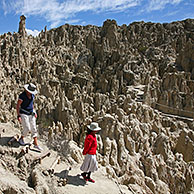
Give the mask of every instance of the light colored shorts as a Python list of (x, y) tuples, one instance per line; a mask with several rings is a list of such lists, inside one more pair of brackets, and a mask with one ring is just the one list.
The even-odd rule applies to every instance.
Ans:
[(96, 155), (91, 155), (87, 154), (86, 156), (85, 154), (85, 158), (82, 165), (81, 164), (80, 170), (84, 171), (85, 172), (93, 172), (98, 170), (98, 163), (96, 159)]
[(36, 120), (35, 116), (23, 114), (21, 114), (21, 123), (23, 128), (22, 135), (22, 136), (26, 137), (24, 136), (27, 136), (28, 133), (31, 132), (31, 136), (34, 138), (35, 137), (37, 137), (37, 131), (36, 124)]

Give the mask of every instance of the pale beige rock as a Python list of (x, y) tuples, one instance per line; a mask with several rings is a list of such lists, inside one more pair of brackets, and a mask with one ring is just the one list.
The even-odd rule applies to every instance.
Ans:
[[(37, 122), (40, 139), (45, 139), (51, 149), (58, 151), (66, 160), (73, 164), (81, 163), (82, 158), (81, 151), (83, 144), (87, 125), (94, 121), (98, 122), (102, 129), (98, 136), (98, 163), (107, 166), (107, 173), (136, 192), (145, 193), (183, 193), (183, 191), (192, 192), (193, 184), (192, 168), (188, 165), (193, 159), (192, 153), (194, 137), (192, 132), (194, 128), (193, 119), (193, 94), (194, 88), (192, 63), (193, 59), (193, 20), (191, 19), (166, 24), (138, 22), (120, 26), (113, 20), (106, 20), (102, 27), (92, 26), (72, 26), (67, 24), (55, 29), (44, 30), (36, 37), (28, 36), (25, 32), (25, 20), (22, 16), (19, 28), (19, 33), (6, 33), (0, 36), (0, 84), (1, 90), (0, 99), (1, 103), (0, 122), (13, 122), (15, 126), (19, 127), (15, 108), (19, 93), (23, 91), (23, 85), (29, 82), (35, 83), (38, 90), (35, 101), (35, 108), (38, 114)], [(18, 154), (10, 148), (3, 147), (0, 153), (5, 168), (11, 169), (20, 178), (26, 181), (29, 174), (27, 169), (31, 159), (22, 158), (18, 160), (7, 158), (7, 154), (11, 156)], [(62, 188), (63, 181), (55, 177), (52, 181), (57, 193), (63, 193)], [(45, 192), (49, 192), (50, 186), (47, 181), (51, 181), (43, 176), (42, 182), (46, 181)], [(23, 169), (24, 173), (20, 177), (18, 165)], [(1, 130), (1, 137), (5, 136)], [(179, 184), (180, 180), (183, 184)]]
[[(183, 154), (184, 160), (187, 162), (189, 162), (193, 160), (193, 156), (189, 153), (192, 153), (194, 148), (194, 144), (192, 139), (190, 139), (189, 135), (188, 137), (188, 132), (187, 130), (183, 130), (180, 134), (175, 148), (175, 151)], [(192, 133), (191, 131), (190, 135)], [(187, 150), (187, 152), (184, 151)]]

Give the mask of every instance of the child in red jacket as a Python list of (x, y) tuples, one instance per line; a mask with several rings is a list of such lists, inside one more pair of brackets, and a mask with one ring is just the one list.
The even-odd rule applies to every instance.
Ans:
[(98, 164), (96, 159), (97, 141), (95, 133), (101, 130), (101, 129), (96, 122), (92, 122), (91, 124), (87, 126), (88, 128), (88, 130), (86, 136), (84, 146), (83, 155), (85, 155), (85, 159), (84, 159), (83, 163), (80, 168), (83, 172), (82, 174), (81, 172), (82, 177), (87, 181), (94, 182), (92, 183), (96, 182), (91, 178), (91, 172), (97, 171), (98, 167)]

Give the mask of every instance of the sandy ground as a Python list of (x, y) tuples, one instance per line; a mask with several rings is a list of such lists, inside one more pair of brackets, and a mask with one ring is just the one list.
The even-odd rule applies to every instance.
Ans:
[[(59, 188), (59, 192), (61, 193), (62, 192), (68, 194), (92, 194), (90, 193), (97, 194), (135, 194), (131, 192), (130, 192), (126, 186), (123, 186), (116, 183), (116, 181), (110, 179), (106, 176), (104, 167), (100, 167), (98, 171), (92, 174), (92, 177), (95, 181), (95, 183), (87, 182), (80, 176), (81, 171), (79, 170), (81, 164), (75, 164), (71, 166), (71, 170), (69, 170), (70, 168), (69, 164), (68, 164), (63, 161), (60, 162), (60, 163), (56, 165), (54, 170), (55, 170), (54, 176), (59, 176), (57, 177), (63, 178), (67, 177), (67, 184), (64, 186)], [(43, 169), (49, 169), (52, 165), (56, 159), (58, 155), (57, 152), (49, 150), (48, 148), (42, 140), (39, 140), (39, 144), (43, 149), (42, 153), (37, 152), (32, 150), (29, 150), (28, 154), (35, 159), (47, 152), (50, 151), (51, 153), (50, 157), (46, 157), (43, 161), (42, 159), (41, 165)], [(20, 134), (20, 130), (17, 129), (12, 125), (8, 123), (5, 124), (1, 123), (0, 124), (1, 144), (5, 143), (10, 137), (16, 134)], [(12, 149), (16, 151), (20, 150), (24, 147), (22, 146), (18, 146), (20, 147), (13, 147)], [(25, 140), (26, 142), (30, 142), (32, 137), (28, 136)]]

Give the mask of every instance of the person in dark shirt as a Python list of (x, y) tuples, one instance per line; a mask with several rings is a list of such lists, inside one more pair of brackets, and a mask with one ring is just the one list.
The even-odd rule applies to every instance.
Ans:
[(17, 108), (16, 106), (17, 112), (17, 117), (19, 122), (21, 122), (23, 129), (21, 137), (19, 140), (19, 142), (21, 145), (25, 145), (24, 141), (24, 137), (30, 132), (31, 132), (31, 136), (33, 137), (34, 141), (33, 143), (35, 148), (41, 151), (43, 149), (38, 145), (37, 140), (37, 134), (36, 121), (37, 115), (34, 109), (33, 105), (35, 94), (37, 94), (36, 86), (33, 84), (32, 83), (24, 85), (25, 90), (19, 95), (19, 98), (17, 102)]
[(96, 122), (92, 122), (91, 124), (86, 127), (88, 127), (86, 136), (85, 140), (84, 145), (83, 155), (85, 155), (85, 158), (82, 165), (81, 164), (80, 170), (84, 171), (85, 172), (81, 173), (82, 177), (87, 181), (94, 182), (92, 183), (96, 182), (91, 178), (91, 172), (97, 171), (98, 169), (98, 164), (96, 159), (97, 141), (95, 133), (101, 130), (101, 129)]

